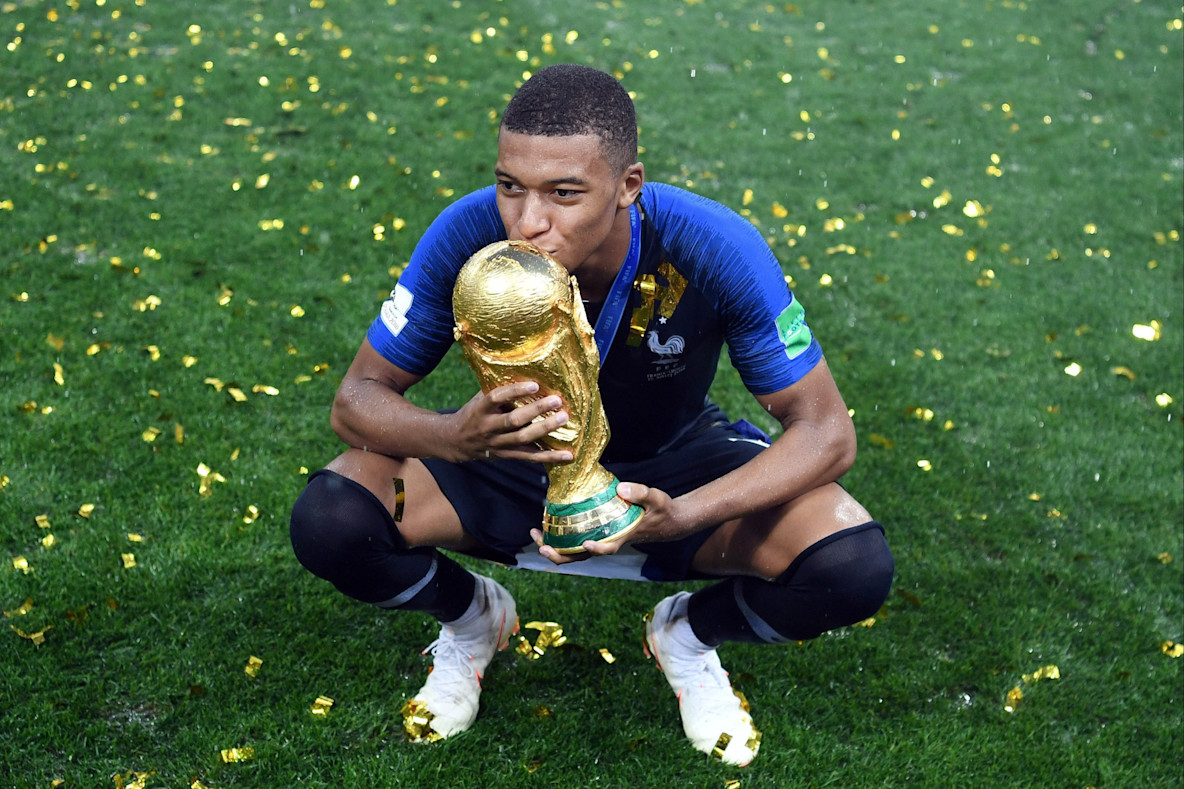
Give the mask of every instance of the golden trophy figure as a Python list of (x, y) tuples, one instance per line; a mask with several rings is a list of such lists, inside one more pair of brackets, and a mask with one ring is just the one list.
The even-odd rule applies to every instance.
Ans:
[(581, 553), (584, 540), (613, 541), (630, 532), (642, 518), (643, 509), (616, 496), (617, 478), (598, 462), (610, 436), (598, 389), (599, 358), (592, 329), (585, 314), (576, 282), (556, 260), (527, 242), (505, 241), (492, 244), (472, 255), (460, 271), (453, 291), (454, 333), (484, 392), (511, 383), (532, 379), (540, 388), (529, 400), (516, 401), (515, 406), (558, 393), (569, 415), (569, 422), (548, 434), (543, 442), (550, 449), (569, 449), (574, 457), (570, 463), (544, 464), (549, 480), (542, 525), (546, 543), (561, 553)]

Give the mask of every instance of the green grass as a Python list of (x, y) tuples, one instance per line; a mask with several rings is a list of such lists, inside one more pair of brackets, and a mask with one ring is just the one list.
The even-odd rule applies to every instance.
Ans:
[[(1184, 768), (1184, 664), (1160, 646), (1184, 640), (1182, 494), (1184, 130), (1180, 6), (1161, 2), (749, 3), (346, 2), (168, 4), (160, 1), (0, 2), (0, 319), (0, 605), (6, 626), (45, 636), (40, 646), (7, 627), (0, 635), (0, 787), (118, 786), (148, 772), (147, 787), (496, 786), (760, 787), (854, 785), (1123, 787), (1179, 785)], [(426, 749), (401, 740), (399, 705), (421, 682), (433, 629), (425, 617), (386, 615), (343, 598), (298, 567), (286, 540), (287, 515), (307, 473), (340, 449), (326, 422), (335, 385), (418, 236), (443, 205), (490, 180), (498, 112), (526, 70), (567, 59), (617, 71), (637, 99), (648, 178), (685, 185), (749, 214), (784, 262), (855, 417), (862, 454), (845, 482), (887, 527), (899, 569), (894, 592), (874, 623), (785, 648), (726, 646), (722, 655), (766, 735), (758, 761), (742, 771), (717, 764), (686, 747), (663, 677), (640, 655), (640, 615), (671, 588), (490, 570), (514, 590), (524, 619), (559, 620), (570, 643), (531, 662), (507, 652), (492, 665), (479, 723), (461, 738)], [(427, 407), (457, 404), (474, 386), (456, 354), (413, 393)], [(736, 416), (763, 421), (725, 361), (714, 394)], [(223, 764), (220, 750), (248, 746), (253, 760)], [(1136, 339), (1133, 325), (1161, 322), (1158, 341)], [(319, 694), (335, 699), (326, 717), (309, 712)], [(1051, 664), (1061, 679), (1022, 680)], [(1024, 697), (1012, 713), (1003, 708), (1017, 685)], [(255, 679), (244, 672), (249, 656), (264, 660)], [(201, 464), (218, 476), (201, 495)]]

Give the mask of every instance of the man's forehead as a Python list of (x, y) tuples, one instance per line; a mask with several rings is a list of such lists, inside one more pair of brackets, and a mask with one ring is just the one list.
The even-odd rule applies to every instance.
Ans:
[(515, 176), (519, 170), (540, 171), (556, 169), (561, 170), (585, 171), (607, 165), (600, 139), (594, 135), (548, 136), (503, 131), (498, 142), (497, 171)]

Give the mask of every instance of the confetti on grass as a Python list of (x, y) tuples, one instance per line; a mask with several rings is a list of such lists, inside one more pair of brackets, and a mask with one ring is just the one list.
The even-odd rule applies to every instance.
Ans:
[(124, 773), (117, 773), (113, 776), (114, 786), (118, 789), (145, 789), (148, 779), (155, 775), (155, 771), (147, 772), (128, 771)]
[(525, 624), (524, 628), (540, 631), (533, 645), (525, 636), (519, 636), (519, 642), (515, 649), (517, 653), (535, 661), (542, 657), (548, 648), (563, 646), (567, 640), (563, 632), (562, 626), (554, 622), (541, 622), (536, 621)]
[(225, 749), (220, 751), (221, 758), (224, 763), (235, 763), (247, 761), (254, 759), (255, 755), (254, 747), (249, 746)]
[[(1022, 674), (1023, 685), (1032, 685), (1043, 680), (1060, 680), (1059, 668), (1055, 665), (1047, 665), (1029, 674)], [(1021, 685), (1017, 685), (1008, 691), (1004, 711), (1008, 713), (1014, 713), (1024, 698), (1024, 694)]]
[(250, 656), (244, 670), (245, 673), (252, 678), (256, 678), (263, 662), (260, 658), (254, 656)]

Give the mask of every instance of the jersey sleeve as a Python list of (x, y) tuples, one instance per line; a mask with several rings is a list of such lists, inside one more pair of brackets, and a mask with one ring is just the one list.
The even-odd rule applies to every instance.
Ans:
[(729, 356), (747, 388), (755, 395), (769, 394), (792, 385), (815, 367), (822, 358), (822, 349), (807, 324), (804, 309), (790, 289), (778, 261), (757, 229), (737, 213), (714, 201), (669, 185), (651, 184), (646, 191), (650, 209), (668, 255), (681, 267), (692, 283), (716, 303)]
[(415, 247), (410, 262), (369, 328), (367, 338), (376, 351), (393, 364), (415, 375), (425, 375), (435, 368), (453, 342), (452, 292), (457, 273), (471, 255), (486, 245), (506, 238), (496, 205), (495, 187), (490, 186), (469, 194), (448, 207), (432, 222)]

